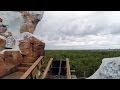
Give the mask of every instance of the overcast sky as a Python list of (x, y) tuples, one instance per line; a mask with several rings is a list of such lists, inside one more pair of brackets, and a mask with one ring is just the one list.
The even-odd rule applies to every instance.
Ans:
[(99, 49), (120, 48), (120, 12), (116, 11), (46, 11), (42, 20), (37, 26), (35, 33), (37, 35), (41, 37), (41, 39), (45, 41), (46, 45), (46, 49)]
[[(46, 44), (46, 49), (107, 49), (111, 48), (115, 49), (116, 48), (120, 48), (120, 11), (45, 11), (44, 15), (41, 22), (39, 22), (36, 28), (35, 34), (41, 38)], [(4, 22), (9, 25), (9, 30), (13, 31), (14, 35), (18, 36), (17, 34), (20, 28), (21, 23), (23, 22), (21, 17), (20, 14), (21, 13), (16, 12), (0, 11), (0, 17), (1, 15), (4, 19)], [(38, 10), (37, 14), (39, 12)]]

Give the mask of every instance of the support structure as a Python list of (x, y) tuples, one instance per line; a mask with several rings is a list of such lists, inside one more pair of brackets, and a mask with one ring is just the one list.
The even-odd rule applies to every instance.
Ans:
[(53, 58), (50, 58), (50, 59), (46, 68), (43, 74), (42, 75), (41, 79), (45, 79), (45, 78), (47, 75), (51, 65), (53, 60)]
[(40, 79), (71, 79), (71, 74), (70, 69), (69, 60), (67, 57), (66, 60), (53, 60), (53, 58), (50, 58), (50, 59), (47, 66)]
[(71, 74), (70, 69), (69, 60), (70, 59), (66, 58), (66, 65), (67, 73), (66, 71), (67, 75), (66, 73), (67, 79), (71, 79)]
[(21, 79), (27, 79), (29, 77), (35, 79), (33, 78), (37, 78), (35, 77), (37, 74), (37, 70), (39, 70), (42, 63), (43, 57), (45, 56), (40, 56), (33, 64), (20, 78)]

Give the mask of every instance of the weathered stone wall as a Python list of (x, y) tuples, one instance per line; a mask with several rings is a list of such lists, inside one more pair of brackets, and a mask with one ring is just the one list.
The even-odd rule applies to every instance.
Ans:
[(21, 53), (23, 56), (23, 62), (28, 62), (26, 63), (33, 62), (41, 56), (44, 56), (44, 51), (45, 43), (44, 43), (32, 36), (33, 37), (28, 38), (24, 40), (21, 40), (19, 46)]
[(32, 33), (33, 33), (37, 24), (41, 19), (39, 14), (32, 14), (25, 12), (27, 11), (22, 11), (21, 13), (24, 19), (24, 22), (20, 30), (20, 31), (23, 35), (26, 31), (27, 32), (31, 33), (30, 37), (23, 37), (23, 39), (19, 41), (19, 39), (17, 42), (19, 42), (19, 46), (18, 44), (19, 50), (16, 50), (13, 46), (12, 49), (6, 49), (6, 44), (8, 47), (12, 45), (16, 45), (16, 44), (16, 40), (9, 38), (9, 35), (11, 38), (12, 34), (12, 33), (7, 31), (7, 29), (2, 27), (0, 29), (0, 50), (1, 48), (0, 55), (0, 77), (2, 77), (11, 73), (15, 71), (20, 64), (25, 62), (26, 63), (32, 63), (36, 61), (40, 56), (44, 56), (45, 52), (44, 50), (45, 46), (45, 43), (39, 40), (38, 38), (34, 37)]
[(44, 50), (45, 46), (45, 43), (42, 42), (38, 39), (33, 36), (30, 37), (23, 40), (20, 40), (19, 46), (20, 50), (21, 51), (15, 51), (13, 50), (12, 52), (12, 48), (10, 51), (9, 49), (4, 51), (1, 55), (0, 53), (0, 77), (1, 77), (10, 73), (14, 72), (16, 69), (16, 67), (22, 63), (32, 63), (36, 61), (40, 56), (44, 56), (45, 52)]
[(0, 39), (0, 51), (4, 49), (6, 44), (6, 40), (1, 38)]
[(18, 51), (6, 51), (2, 54), (0, 54), (0, 77), (1, 77), (5, 75), (6, 75), (15, 71), (17, 66), (21, 64), (23, 62), (23, 58), (20, 52)]

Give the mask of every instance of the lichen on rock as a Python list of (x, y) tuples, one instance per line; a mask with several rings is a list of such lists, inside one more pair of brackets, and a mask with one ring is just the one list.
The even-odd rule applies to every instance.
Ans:
[(120, 79), (120, 57), (115, 57), (113, 58), (104, 58), (102, 61), (102, 63), (97, 71), (91, 76), (86, 79)]

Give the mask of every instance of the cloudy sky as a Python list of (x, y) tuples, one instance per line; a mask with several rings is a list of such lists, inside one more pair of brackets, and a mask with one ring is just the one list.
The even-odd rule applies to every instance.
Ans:
[[(116, 48), (120, 48), (120, 11), (45, 11), (41, 22), (39, 22), (34, 33), (36, 35), (40, 37), (46, 44), (46, 49), (107, 49), (111, 48), (115, 49)], [(23, 21), (20, 15), (20, 13), (9, 11), (0, 11), (0, 17), (1, 15), (4, 19), (4, 23), (8, 24), (9, 26), (9, 30), (13, 31), (14, 35), (18, 36), (17, 34)], [(37, 14), (39, 12), (38, 10)]]
[(37, 26), (35, 33), (36, 35), (40, 36), (41, 39), (45, 41), (46, 45), (46, 49), (107, 49), (111, 48), (115, 49), (116, 48), (120, 48), (120, 12), (116, 11), (46, 11), (42, 20)]
[[(21, 37), (20, 36), (20, 27), (21, 27), (23, 23), (23, 19), (21, 15), (21, 13), (14, 11), (0, 11), (0, 18), (4, 19), (3, 20), (3, 24), (8, 25), (8, 30), (12, 32), (14, 37), (17, 38)], [(30, 13), (37, 13), (42, 14), (42, 12), (40, 11), (30, 11)]]
[(8, 30), (13, 32), (15, 36), (18, 36), (19, 32), (18, 32), (20, 29), (21, 24), (22, 26), (23, 20), (21, 14), (19, 12), (7, 11), (0, 11), (0, 18), (4, 19), (3, 20), (3, 24), (8, 25)]

